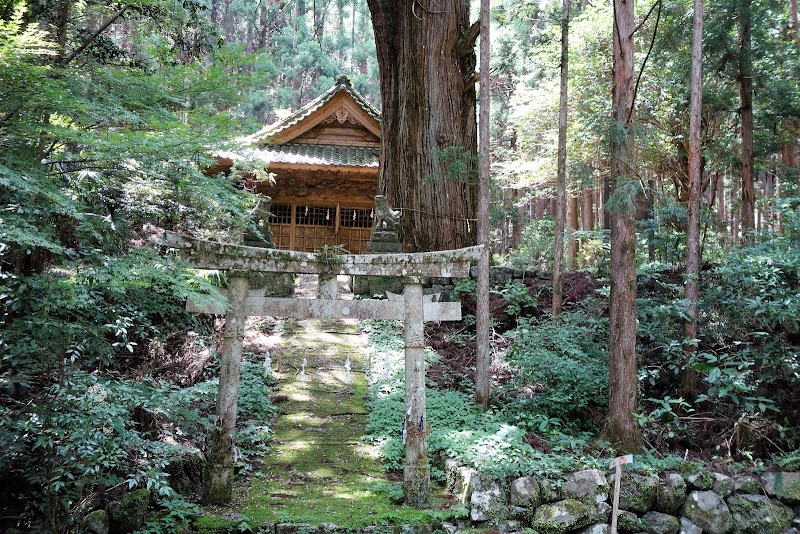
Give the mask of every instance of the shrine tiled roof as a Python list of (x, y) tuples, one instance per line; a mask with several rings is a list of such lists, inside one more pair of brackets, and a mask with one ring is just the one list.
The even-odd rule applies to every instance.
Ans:
[(379, 164), (380, 148), (375, 147), (345, 146), (321, 144), (307, 144), (288, 143), (281, 145), (267, 145), (255, 150), (262, 160), (273, 163), (304, 165), (318, 165), (377, 168)]
[(333, 87), (292, 114), (280, 121), (271, 125), (265, 127), (250, 136), (249, 141), (259, 143), (267, 140), (296, 125), (313, 114), (329, 101), (337, 94), (341, 91), (345, 91), (363, 108), (366, 113), (376, 121), (380, 123), (381, 117), (380, 112), (365, 99), (366, 98), (353, 88), (349, 79), (345, 76), (340, 76)]

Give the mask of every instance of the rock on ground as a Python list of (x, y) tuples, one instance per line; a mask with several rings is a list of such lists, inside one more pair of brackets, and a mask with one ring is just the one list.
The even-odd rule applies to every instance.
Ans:
[(763, 495), (740, 495), (729, 498), (727, 502), (732, 515), (733, 528), (734, 534), (780, 534), (790, 527), (794, 514), (791, 508)]
[(498, 483), (494, 481), (487, 484), (478, 482), (475, 488), (472, 492), (470, 503), (471, 505), (470, 516), (473, 521), (486, 521), (490, 519), (496, 519), (503, 518), (507, 510), (505, 504), (506, 499)]
[(625, 510), (620, 510), (617, 519), (617, 530), (620, 532), (632, 534), (638, 533), (644, 531), (644, 524), (635, 513)]
[(687, 495), (687, 489), (686, 482), (680, 474), (676, 473), (669, 473), (661, 477), (658, 485), (654, 509), (659, 512), (673, 514), (679, 510), (685, 503)]
[(659, 481), (656, 478), (643, 476), (635, 473), (624, 473), (621, 480), (619, 505), (621, 509), (631, 511), (637, 513), (642, 513), (646, 512), (652, 508), (656, 500), (656, 495)]
[(609, 485), (604, 475), (598, 470), (584, 470), (568, 474), (561, 489), (562, 495), (566, 498), (572, 498), (587, 504), (594, 504), (608, 500), (608, 492)]
[(525, 507), (534, 508), (538, 507), (541, 502), (540, 491), (540, 485), (534, 476), (526, 476), (515, 479), (510, 486), (510, 501), (511, 505)]
[(683, 510), (683, 514), (693, 523), (709, 534), (724, 534), (732, 528), (732, 517), (727, 505), (723, 499), (717, 494), (712, 491), (693, 491), (689, 495)]
[(599, 523), (595, 523), (577, 531), (577, 534), (609, 534), (610, 530), (610, 526), (606, 524)]
[(569, 531), (584, 527), (594, 522), (595, 518), (594, 509), (574, 499), (567, 499), (553, 503), (543, 505), (536, 509), (532, 523), (532, 528), (541, 534), (563, 534)]
[(654, 511), (649, 511), (641, 519), (644, 524), (646, 532), (650, 534), (677, 534), (681, 529), (681, 525), (678, 519), (671, 515)]
[(800, 472), (779, 472), (775, 473), (767, 473), (762, 476), (763, 487), (768, 496), (774, 497), (786, 504), (793, 505), (800, 504)]
[(748, 475), (734, 477), (734, 492), (742, 494), (759, 494), (761, 491), (761, 486), (758, 480), (754, 476)]
[(99, 509), (90, 513), (84, 518), (83, 527), (86, 532), (90, 534), (109, 534), (110, 528), (110, 524), (108, 515), (105, 510)]
[(120, 502), (116, 505), (109, 508), (110, 522), (110, 534), (126, 534), (134, 531), (140, 528), (144, 523), (149, 504), (150, 490), (143, 488), (125, 494)]
[(680, 530), (679, 534), (702, 534), (702, 529), (693, 523), (686, 517), (680, 517)]
[(726, 475), (719, 473), (711, 473), (712, 477), (714, 478), (713, 491), (725, 498), (733, 493), (735, 485), (734, 480)]

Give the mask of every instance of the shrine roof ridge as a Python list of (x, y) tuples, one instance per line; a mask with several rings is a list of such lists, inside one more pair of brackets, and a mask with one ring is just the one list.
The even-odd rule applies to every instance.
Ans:
[(246, 142), (261, 143), (289, 128), (301, 122), (318, 110), (340, 92), (343, 91), (349, 94), (357, 104), (361, 106), (367, 114), (380, 124), (381, 114), (363, 95), (353, 88), (348, 76), (340, 76), (334, 86), (287, 117), (273, 124), (266, 126), (257, 132), (245, 138)]

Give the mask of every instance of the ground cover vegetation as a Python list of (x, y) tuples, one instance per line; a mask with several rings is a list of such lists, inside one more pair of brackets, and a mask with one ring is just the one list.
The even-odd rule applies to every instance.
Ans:
[[(164, 228), (227, 240), (236, 240), (255, 199), (231, 179), (205, 176), (209, 153), (319, 95), (344, 71), (373, 104), (380, 102), (375, 46), (366, 3), (357, 1), (137, 0), (121, 3), (0, 0), (0, 450), (0, 526), (39, 532), (78, 532), (85, 513), (143, 488), (149, 490), (154, 507), (146, 531), (169, 532), (199, 513), (196, 488), (177, 487), (176, 458), (202, 446), (213, 418), (219, 322), (183, 311), (185, 296), (226, 280), (198, 276), (159, 245)], [(797, 22), (787, 4), (715, 0), (708, 4), (704, 62), (702, 247), (698, 334), (690, 340), (684, 337), (688, 166), (690, 3), (640, 3), (635, 14), (644, 39), (637, 41), (637, 181), (649, 204), (638, 222), (637, 288), (638, 421), (651, 465), (676, 465), (686, 456), (725, 467), (800, 469), (800, 174)], [(535, 472), (549, 477), (615, 453), (598, 438), (607, 413), (609, 236), (605, 214), (612, 137), (610, 88), (612, 11), (609, 5), (571, 5), (566, 266), (563, 314), (552, 316), (547, 276), (553, 265), (560, 4), (498, 0), (493, 6), (492, 129), (492, 245), (495, 263), (527, 272), (523, 280), (495, 285), (491, 299), (494, 356), (491, 410), (482, 413), (471, 405), (474, 370), (474, 285), (459, 285), (467, 316), (462, 324), (428, 325), (431, 452), (508, 477)], [(239, 469), (244, 477), (267, 450), (273, 412), (257, 356), (245, 356), (240, 394)], [(382, 446), (389, 471), (403, 465), (396, 413), (402, 402), (402, 385), (396, 373), (373, 383), (366, 438)], [(373, 343), (381, 349), (397, 342), (395, 325), (371, 325)], [(743, 130), (753, 131), (752, 162), (742, 160)], [(752, 182), (743, 181), (748, 165), (755, 171)], [(749, 102), (743, 80), (754, 80)], [(434, 476), (443, 478), (442, 463), (435, 463)]]

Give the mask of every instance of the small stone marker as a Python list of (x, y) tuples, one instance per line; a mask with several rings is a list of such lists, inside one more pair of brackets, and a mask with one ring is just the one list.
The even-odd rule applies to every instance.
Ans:
[(267, 349), (265, 352), (265, 357), (263, 367), (264, 365), (264, 376), (267, 380), (272, 377), (272, 371), (271, 366), (272, 362), (270, 353)]
[(385, 353), (384, 351), (383, 367), (381, 377), (381, 381), (388, 381), (391, 365), (390, 358), (390, 354), (387, 350)]
[(610, 534), (617, 534), (617, 522), (619, 510), (620, 489), (621, 481), (621, 471), (622, 465), (633, 463), (633, 454), (627, 454), (629, 455), (620, 456), (614, 459), (610, 464), (609, 468), (615, 468), (615, 483), (613, 497), (612, 518)]

